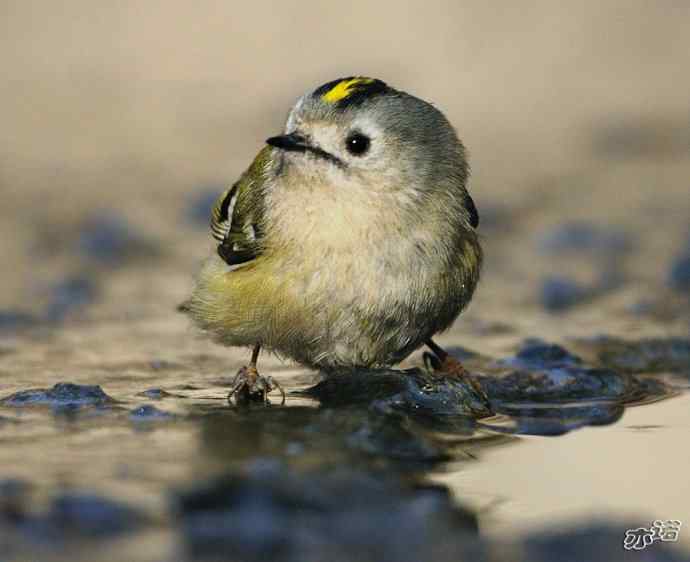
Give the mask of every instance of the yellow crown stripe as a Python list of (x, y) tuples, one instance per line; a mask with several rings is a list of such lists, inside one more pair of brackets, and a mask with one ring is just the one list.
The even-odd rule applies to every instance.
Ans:
[(349, 96), (355, 87), (361, 84), (368, 84), (374, 81), (373, 79), (369, 78), (358, 77), (346, 80), (343, 80), (337, 84), (325, 94), (323, 94), (322, 99), (326, 102), (331, 103), (335, 103)]

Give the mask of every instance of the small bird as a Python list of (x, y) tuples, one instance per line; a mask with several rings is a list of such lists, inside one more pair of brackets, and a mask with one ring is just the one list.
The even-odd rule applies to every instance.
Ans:
[(479, 215), (467, 189), (469, 170), (465, 150), (452, 125), (435, 106), (373, 78), (351, 77), (331, 81), (302, 96), (290, 110), (283, 135), (270, 137), (247, 171), (219, 198), (212, 211), (211, 230), (218, 249), (203, 265), (190, 299), (183, 306), (197, 324), (223, 345), (253, 347), (251, 362), (237, 373), (229, 398), (242, 392), (265, 399), (268, 392), (279, 386), (269, 377), (261, 377), (256, 368), (261, 347), (321, 371), (355, 367), (373, 368), (395, 365), (425, 344), (435, 353), (433, 363), (442, 373), (464, 375), (463, 367), (431, 339), (435, 334), (448, 328), (471, 299), (479, 278), (483, 254), (476, 231)]

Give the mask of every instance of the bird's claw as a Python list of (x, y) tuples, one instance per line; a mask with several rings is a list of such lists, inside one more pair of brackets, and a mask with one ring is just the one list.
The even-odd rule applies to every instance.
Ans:
[(465, 368), (460, 361), (449, 355), (441, 359), (437, 355), (427, 352), (423, 353), (423, 360), (427, 370), (437, 377), (446, 377), (462, 379), (468, 382), (477, 394), (486, 401), (488, 402), (488, 398), (484, 390), (479, 383)]
[(268, 394), (276, 388), (282, 395), (281, 406), (285, 403), (286, 395), (281, 385), (270, 376), (265, 377), (259, 374), (257, 368), (251, 365), (240, 368), (233, 381), (231, 390), (228, 395), (228, 402), (232, 402), (234, 396), (236, 404), (254, 402), (269, 403)]

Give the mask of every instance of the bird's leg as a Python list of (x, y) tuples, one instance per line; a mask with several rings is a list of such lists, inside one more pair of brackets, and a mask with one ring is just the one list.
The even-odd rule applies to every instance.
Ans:
[(268, 402), (267, 396), (275, 387), (280, 390), (282, 397), (282, 405), (285, 401), (285, 394), (281, 386), (270, 377), (265, 378), (260, 375), (257, 368), (257, 362), (261, 347), (261, 344), (256, 344), (253, 349), (251, 359), (248, 365), (241, 368), (236, 375), (233, 381), (231, 390), (228, 396), (228, 402), (234, 396), (237, 403), (242, 402), (246, 403), (251, 401)]
[(433, 366), (435, 371), (442, 371), (454, 375), (463, 376), (467, 374), (466, 370), (458, 360), (454, 358), (430, 338), (424, 343), (431, 349), (433, 356), (428, 358), (429, 363)]
[(430, 338), (424, 343), (431, 349), (432, 354), (424, 353), (425, 363), (431, 366), (436, 374), (440, 376), (445, 376), (463, 378), (468, 382), (479, 395), (487, 399), (486, 395), (480, 384), (476, 380), (464, 367), (459, 360), (453, 357)]

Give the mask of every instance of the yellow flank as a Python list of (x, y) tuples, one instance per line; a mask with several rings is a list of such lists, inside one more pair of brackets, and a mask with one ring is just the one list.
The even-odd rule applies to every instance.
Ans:
[(322, 97), (323, 100), (329, 103), (335, 103), (349, 96), (352, 92), (352, 88), (360, 84), (367, 84), (373, 82), (372, 78), (357, 77), (346, 80), (342, 80), (326, 93)]

